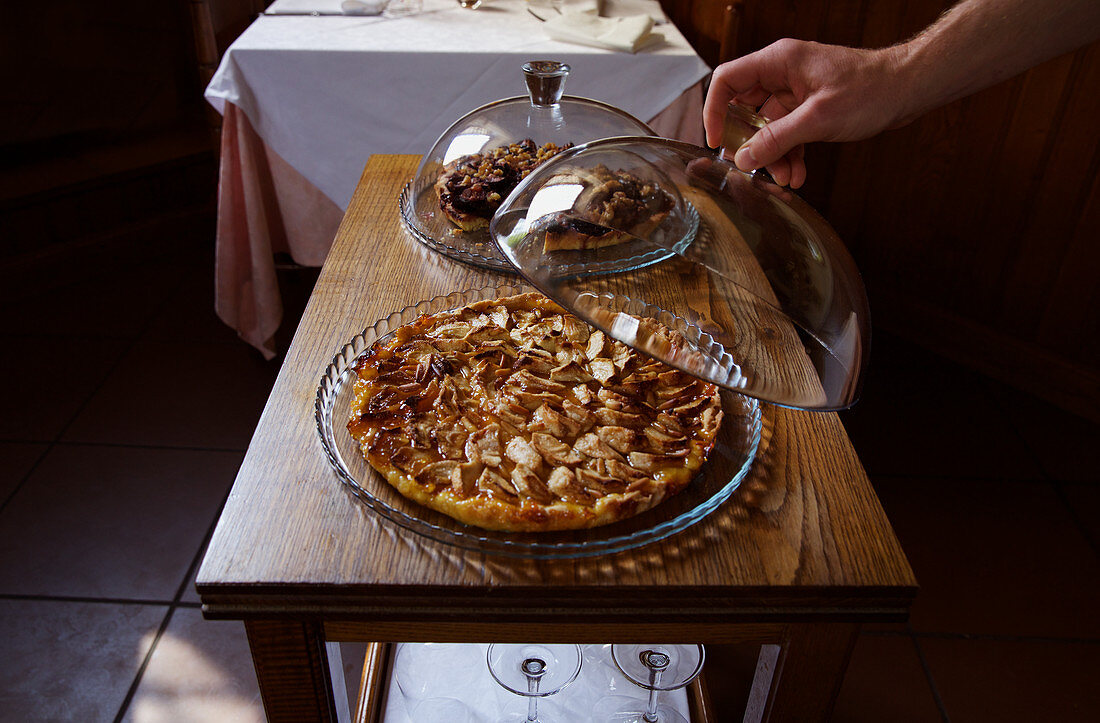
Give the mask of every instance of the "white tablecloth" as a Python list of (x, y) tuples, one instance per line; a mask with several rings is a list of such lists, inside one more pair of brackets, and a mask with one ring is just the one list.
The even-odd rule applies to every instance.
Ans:
[(495, 0), (474, 11), (461, 9), (454, 0), (424, 0), (424, 12), (406, 18), (261, 16), (232, 44), (206, 91), (206, 98), (222, 113), (227, 101), (242, 109), (263, 141), (342, 209), (346, 208), (367, 158), (374, 153), (426, 153), (445, 129), (470, 110), (499, 98), (526, 94), (520, 67), (527, 60), (550, 59), (568, 62), (573, 70), (566, 83), (566, 93), (603, 101), (649, 121), (710, 72), (672, 23), (656, 26), (665, 42), (633, 55), (549, 40), (522, 0)]
[[(299, 265), (321, 266), (369, 156), (381, 153), (425, 154), (450, 124), (476, 107), (500, 98), (527, 95), (520, 66), (528, 60), (561, 60), (572, 66), (565, 93), (594, 99), (622, 108), (648, 123), (659, 135), (702, 144), (703, 81), (710, 71), (670, 22), (656, 26), (666, 41), (634, 55), (547, 40), (538, 20), (526, 12), (524, 0), (493, 0), (476, 11), (461, 9), (454, 0), (425, 0), (422, 14), (399, 18), (339, 16), (261, 16), (229, 47), (205, 95), (224, 117), (219, 188), (215, 283), (217, 315), (268, 359), (277, 353), (274, 337), (284, 315), (273, 254), (288, 253)], [(268, 10), (338, 12), (339, 0), (277, 0)], [(643, 0), (614, 0), (623, 7)]]

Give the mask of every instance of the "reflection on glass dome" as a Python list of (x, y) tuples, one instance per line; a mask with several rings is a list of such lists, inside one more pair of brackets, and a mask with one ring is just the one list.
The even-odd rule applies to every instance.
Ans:
[(446, 165), (464, 156), (479, 153), (487, 146), (492, 137), (489, 133), (466, 132), (456, 136), (447, 147), (443, 156), (442, 164)]

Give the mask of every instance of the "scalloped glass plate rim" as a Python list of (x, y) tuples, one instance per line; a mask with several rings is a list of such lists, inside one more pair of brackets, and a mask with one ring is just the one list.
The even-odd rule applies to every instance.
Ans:
[[(454, 521), (455, 528), (441, 527), (392, 507), (366, 489), (344, 463), (336, 442), (332, 413), (335, 403), (346, 383), (351, 383), (352, 365), (377, 342), (398, 327), (424, 313), (433, 313), (457, 308), (476, 301), (538, 291), (528, 284), (503, 284), (468, 289), (426, 299), (385, 316), (355, 336), (337, 350), (321, 377), (315, 397), (314, 414), (318, 436), (324, 454), (338, 479), (349, 488), (352, 494), (374, 512), (400, 527), (437, 542), (465, 549), (511, 557), (542, 559), (569, 559), (616, 553), (656, 542), (682, 531), (705, 518), (727, 500), (740, 485), (755, 459), (761, 432), (761, 408), (757, 400), (746, 397), (752, 423), (743, 463), (731, 480), (700, 504), (677, 516), (636, 532), (599, 539), (562, 542), (538, 542), (485, 537), (483, 530)], [(602, 527), (578, 531), (598, 535)], [(381, 484), (387, 484), (373, 469)]]
[(415, 213), (413, 207), (412, 186), (414, 179), (410, 178), (404, 185), (398, 197), (399, 215), (405, 228), (414, 238), (438, 253), (480, 267), (518, 275), (518, 272), (491, 241), (485, 246), (498, 256), (486, 256), (470, 250), (450, 245), (440, 241), (419, 227), (414, 221)]

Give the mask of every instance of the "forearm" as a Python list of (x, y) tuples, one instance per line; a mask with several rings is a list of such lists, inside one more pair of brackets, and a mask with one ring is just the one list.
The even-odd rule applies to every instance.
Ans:
[(900, 69), (911, 91), (900, 114), (901, 123), (910, 120), (930, 110), (1010, 78), (1048, 59), (1081, 46), (1100, 36), (1100, 0), (964, 0), (947, 12), (936, 22), (911, 40), (892, 49), (900, 59)]
[(817, 141), (855, 141), (910, 122), (928, 111), (1016, 75), (1041, 62), (1100, 38), (1100, 0), (962, 0), (930, 27), (907, 42), (875, 50), (863, 50), (785, 39), (716, 69), (703, 111), (708, 141), (714, 146), (720, 141), (726, 104), (731, 100), (756, 106), (771, 121), (736, 152), (733, 160), (743, 171), (766, 166), (777, 181), (797, 187), (806, 173), (799, 147)]

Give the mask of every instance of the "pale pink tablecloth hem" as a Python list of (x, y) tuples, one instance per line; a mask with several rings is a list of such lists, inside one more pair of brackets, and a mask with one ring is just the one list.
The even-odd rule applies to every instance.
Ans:
[(215, 306), (218, 316), (244, 340), (270, 359), (278, 353), (273, 338), (281, 323), (283, 311), (275, 265), (275, 254), (288, 253), (295, 262), (304, 266), (322, 266), (343, 215), (342, 210), (268, 147), (253, 130), (245, 114), (233, 104), (226, 104), (223, 123), (218, 198), (218, 219), (216, 233)]
[[(223, 123), (218, 198), (218, 216), (216, 242), (215, 303), (217, 315), (243, 339), (269, 359), (278, 354), (274, 338), (282, 320), (283, 309), (275, 266), (275, 254), (288, 253), (295, 262), (304, 266), (322, 266), (344, 213), (340, 208), (263, 142), (242, 111), (231, 103), (226, 103)], [(703, 102), (703, 80), (690, 88), (648, 123), (661, 136), (703, 145), (701, 114)]]

